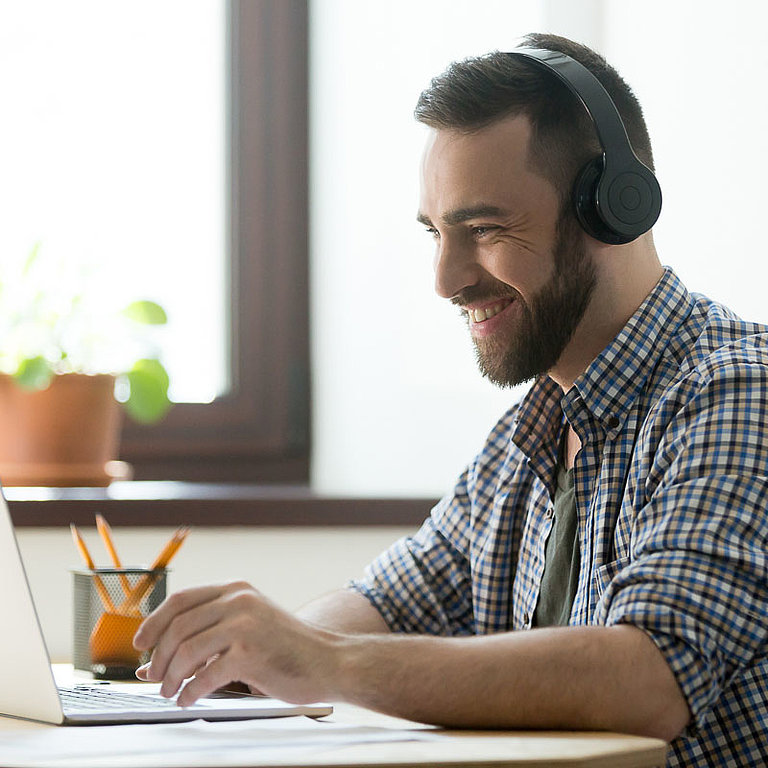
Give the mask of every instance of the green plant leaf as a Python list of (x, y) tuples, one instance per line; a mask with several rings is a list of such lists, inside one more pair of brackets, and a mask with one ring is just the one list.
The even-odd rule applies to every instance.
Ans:
[(136, 362), (130, 371), (126, 375), (129, 385), (130, 393), (124, 405), (129, 415), (138, 422), (145, 423), (155, 422), (163, 417), (170, 408), (171, 403), (168, 397), (169, 377), (167, 372), (161, 363), (155, 359), (143, 359)]
[(139, 300), (131, 303), (123, 310), (122, 314), (129, 319), (139, 323), (154, 325), (162, 325), (167, 323), (167, 315), (164, 309), (158, 304), (152, 301), (146, 300)]
[(20, 364), (17, 371), (14, 375), (14, 379), (22, 388), (30, 390), (43, 390), (49, 385), (54, 373), (50, 364), (45, 358), (41, 356), (24, 359)]
[(31, 250), (24, 264), (22, 271), (22, 275), (28, 275), (38, 260), (41, 246), (41, 242), (37, 242)]

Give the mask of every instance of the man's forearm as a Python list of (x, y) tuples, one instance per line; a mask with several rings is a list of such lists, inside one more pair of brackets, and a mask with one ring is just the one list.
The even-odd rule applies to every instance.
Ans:
[(152, 650), (152, 662), (136, 671), (141, 680), (162, 681), (161, 695), (173, 696), (183, 687), (177, 701), (184, 707), (233, 680), (240, 680), (256, 690), (290, 701), (343, 700), (407, 719), (458, 727), (601, 729), (655, 736), (671, 740), (679, 734), (690, 718), (686, 702), (662, 654), (644, 632), (629, 625), (613, 627), (568, 627), (512, 632), (476, 637), (449, 638), (386, 633), (385, 623), (364, 597), (351, 592), (334, 593), (306, 607), (298, 617), (285, 611), (244, 581), (191, 588), (172, 595), (143, 622), (133, 641), (138, 650)]
[(364, 596), (350, 590), (337, 590), (314, 600), (298, 610), (296, 615), (300, 618), (324, 629), (342, 633), (356, 634), (365, 633), (375, 634), (389, 632), (389, 628), (379, 613)]
[(436, 638), (419, 636), (347, 637), (338, 647), (339, 668), (336, 692), (341, 699), (409, 719), (455, 727), (546, 728), (611, 730), (659, 737), (669, 741), (678, 735), (690, 718), (687, 705), (664, 658), (645, 633), (633, 627), (572, 627), (529, 631), (470, 638)]

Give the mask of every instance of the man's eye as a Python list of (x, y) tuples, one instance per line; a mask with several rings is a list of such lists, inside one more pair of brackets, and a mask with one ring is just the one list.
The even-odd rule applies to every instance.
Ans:
[(476, 237), (482, 237), (490, 232), (495, 230), (498, 227), (490, 226), (474, 226), (471, 228), (472, 234)]
[(439, 237), (439, 233), (436, 228), (432, 227), (426, 227), (425, 230), (433, 239), (438, 239)]

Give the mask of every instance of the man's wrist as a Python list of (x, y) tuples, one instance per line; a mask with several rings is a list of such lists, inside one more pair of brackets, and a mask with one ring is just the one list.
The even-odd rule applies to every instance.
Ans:
[(348, 682), (354, 680), (354, 673), (350, 671), (358, 637), (353, 635), (331, 631), (313, 626), (313, 629), (320, 635), (321, 650), (317, 655), (317, 662), (320, 666), (321, 692), (321, 699), (329, 701), (350, 701), (354, 685)]

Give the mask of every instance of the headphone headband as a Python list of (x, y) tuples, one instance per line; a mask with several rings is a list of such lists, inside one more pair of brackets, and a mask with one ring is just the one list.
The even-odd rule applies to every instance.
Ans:
[(657, 219), (661, 208), (661, 191), (653, 172), (638, 159), (633, 150), (619, 112), (607, 91), (594, 74), (580, 63), (564, 53), (538, 48), (517, 48), (510, 55), (520, 56), (553, 74), (577, 96), (593, 121), (603, 151), (602, 156), (594, 159), (580, 172), (574, 187), (574, 201), (577, 217), (588, 234), (610, 244), (620, 244), (632, 241), (651, 228)]

